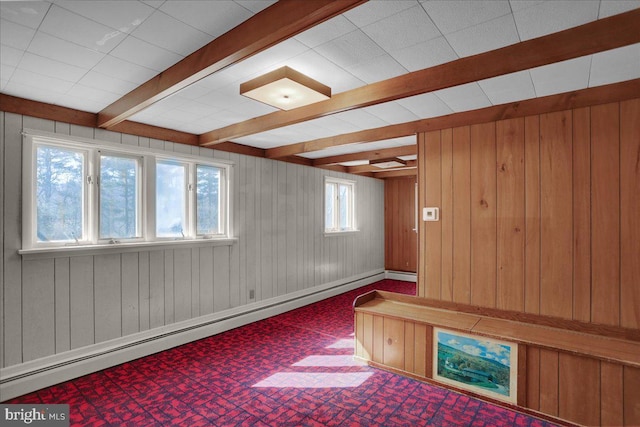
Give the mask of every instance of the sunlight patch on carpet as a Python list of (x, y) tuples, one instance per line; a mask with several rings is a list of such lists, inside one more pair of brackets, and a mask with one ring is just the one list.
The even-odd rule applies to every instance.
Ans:
[(311, 355), (293, 364), (292, 366), (302, 366), (325, 367), (334, 367), (357, 366), (366, 366), (366, 363), (354, 359), (353, 355)]
[(283, 388), (287, 387), (294, 388), (337, 388), (358, 387), (368, 379), (374, 373), (368, 372), (346, 373), (323, 373), (289, 372), (279, 372), (255, 384), (253, 387), (270, 387)]

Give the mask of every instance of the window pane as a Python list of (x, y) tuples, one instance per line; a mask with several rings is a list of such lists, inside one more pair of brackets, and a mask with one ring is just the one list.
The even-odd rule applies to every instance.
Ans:
[(335, 228), (334, 220), (335, 204), (335, 184), (330, 183), (326, 183), (325, 186), (325, 229), (331, 230)]
[(185, 227), (186, 195), (186, 166), (179, 164), (158, 162), (156, 170), (156, 235), (159, 237), (183, 237), (186, 233)]
[(139, 198), (138, 173), (138, 160), (133, 158), (102, 155), (100, 162), (100, 238), (130, 238), (139, 237), (138, 228), (138, 202)]
[(345, 230), (351, 228), (350, 219), (350, 201), (349, 203), (350, 195), (350, 186), (340, 184), (338, 187), (339, 216), (339, 226), (340, 230)]
[(215, 167), (200, 165), (196, 165), (196, 198), (197, 220), (197, 235), (220, 234), (220, 169)]
[(83, 218), (84, 156), (82, 152), (55, 147), (38, 146), (36, 157), (36, 195), (37, 215), (36, 224), (38, 241), (72, 241), (84, 239)]

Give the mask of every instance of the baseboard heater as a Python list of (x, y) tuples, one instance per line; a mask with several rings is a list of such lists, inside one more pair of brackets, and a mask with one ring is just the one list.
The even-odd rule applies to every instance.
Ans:
[(0, 370), (0, 402), (75, 378), (191, 342), (289, 311), (378, 281), (385, 278), (384, 270), (380, 269), (326, 284), (234, 308), (115, 339), (8, 367)]

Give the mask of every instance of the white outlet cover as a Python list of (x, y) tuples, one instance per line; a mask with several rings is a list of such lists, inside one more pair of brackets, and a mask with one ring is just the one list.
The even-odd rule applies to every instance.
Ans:
[(424, 208), (423, 209), (423, 221), (438, 221), (439, 219), (439, 208), (435, 207), (426, 207)]

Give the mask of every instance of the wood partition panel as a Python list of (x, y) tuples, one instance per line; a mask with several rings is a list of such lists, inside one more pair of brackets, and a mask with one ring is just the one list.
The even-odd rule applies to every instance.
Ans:
[(418, 136), (420, 208), (427, 206), (440, 207), (440, 222), (420, 222), (418, 295), (437, 299), (636, 329), (640, 328), (640, 264), (637, 260), (640, 252), (640, 180), (640, 98), (626, 101), (428, 132)]
[(385, 269), (397, 271), (417, 272), (418, 236), (416, 230), (416, 203), (415, 196), (416, 176), (391, 178), (385, 180)]

